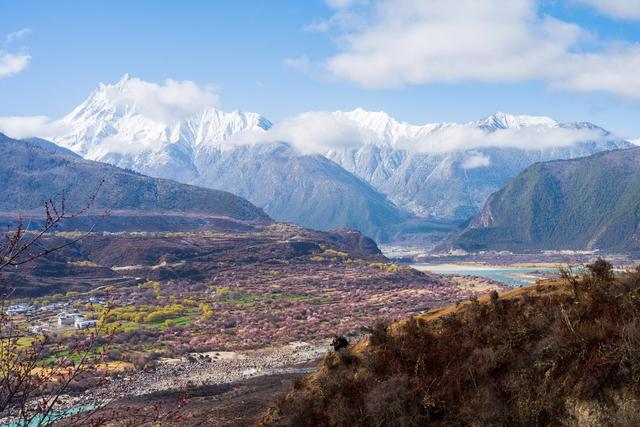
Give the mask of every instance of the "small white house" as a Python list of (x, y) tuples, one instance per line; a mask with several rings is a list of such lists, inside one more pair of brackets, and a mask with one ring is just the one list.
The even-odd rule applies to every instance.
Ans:
[(94, 304), (104, 304), (105, 302), (104, 298), (103, 298), (99, 296), (91, 296), (89, 299), (90, 302)]
[(70, 326), (75, 325), (75, 323), (78, 319), (80, 320), (84, 320), (84, 316), (78, 313), (63, 313), (58, 316), (58, 325), (61, 326)]
[(96, 326), (97, 322), (96, 320), (87, 320), (83, 318), (81, 319), (76, 319), (74, 324), (76, 329), (84, 329)]
[(40, 334), (42, 333), (44, 329), (42, 325), (32, 325), (27, 328), (28, 332), (35, 334)]
[(51, 303), (42, 306), (38, 309), (41, 311), (48, 312), (52, 311), (56, 311), (64, 306), (63, 305), (62, 303)]
[(5, 312), (7, 315), (26, 314), (32, 313), (34, 311), (34, 307), (32, 305), (28, 304), (15, 304), (17, 305), (13, 305), (6, 308)]

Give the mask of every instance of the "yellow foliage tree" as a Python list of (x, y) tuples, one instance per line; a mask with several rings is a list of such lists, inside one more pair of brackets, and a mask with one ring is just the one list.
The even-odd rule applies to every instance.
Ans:
[(213, 310), (209, 305), (205, 303), (200, 303), (199, 307), (202, 312), (202, 319), (204, 320), (212, 318), (214, 314)]

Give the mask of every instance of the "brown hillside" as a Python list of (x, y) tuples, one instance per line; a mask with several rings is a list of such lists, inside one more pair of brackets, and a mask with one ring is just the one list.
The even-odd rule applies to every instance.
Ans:
[(633, 272), (614, 280), (607, 270), (603, 271), (596, 266), (591, 275), (580, 279), (548, 282), (498, 295), (494, 293), (456, 306), (436, 310), (388, 326), (379, 322), (373, 329), (370, 337), (354, 346), (328, 355), (317, 371), (305, 380), (297, 383), (292, 391), (269, 411), (262, 420), (263, 426), (302, 425), (324, 426), (391, 425), (397, 426), (430, 425), (640, 425), (640, 272)]

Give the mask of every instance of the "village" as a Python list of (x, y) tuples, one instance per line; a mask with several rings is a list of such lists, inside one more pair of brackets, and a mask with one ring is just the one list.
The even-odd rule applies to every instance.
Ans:
[(13, 325), (28, 334), (37, 335), (49, 334), (55, 332), (68, 332), (73, 330), (88, 329), (96, 326), (98, 322), (96, 307), (106, 305), (106, 298), (94, 295), (87, 298), (74, 297), (64, 301), (50, 302), (42, 304), (35, 302), (21, 302), (10, 305), (5, 308), (4, 313), (10, 320)]

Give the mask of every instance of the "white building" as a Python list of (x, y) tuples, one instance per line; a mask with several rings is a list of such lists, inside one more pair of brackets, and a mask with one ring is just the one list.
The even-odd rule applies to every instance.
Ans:
[(83, 329), (87, 328), (94, 327), (96, 326), (97, 322), (96, 320), (89, 320), (83, 319), (85, 318), (79, 319), (77, 317), (74, 324), (76, 329)]
[(28, 314), (33, 312), (34, 311), (34, 307), (32, 305), (28, 304), (15, 304), (17, 305), (12, 305), (6, 308), (5, 312), (7, 315)]
[(99, 296), (91, 296), (89, 299), (90, 302), (94, 304), (104, 304), (105, 302), (104, 298), (103, 298)]
[(51, 304), (44, 305), (39, 308), (40, 311), (55, 311), (63, 307), (63, 304), (61, 303), (49, 303)]
[(78, 319), (80, 320), (84, 320), (84, 316), (78, 313), (63, 313), (58, 316), (58, 325), (61, 326), (68, 326), (75, 325), (75, 323)]
[(44, 331), (44, 327), (41, 325), (33, 325), (28, 327), (28, 332), (35, 334), (40, 334)]

